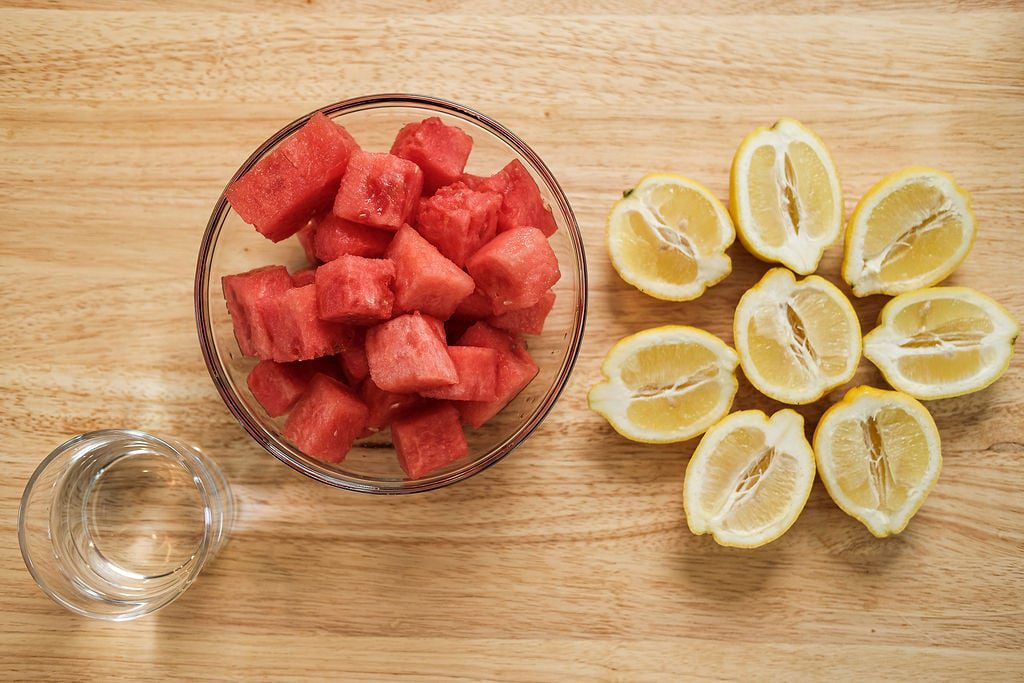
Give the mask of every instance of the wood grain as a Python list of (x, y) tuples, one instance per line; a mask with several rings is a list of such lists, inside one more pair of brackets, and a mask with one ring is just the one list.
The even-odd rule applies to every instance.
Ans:
[[(996, 385), (972, 396), (930, 403), (944, 442), (944, 472), (934, 492), (904, 535), (881, 542), (832, 504), (819, 484), (793, 530), (758, 552), (727, 550), (687, 533), (681, 505), (682, 472), (696, 442), (660, 447), (629, 444), (585, 408), (585, 394), (608, 347), (626, 333), (671, 321), (701, 326), (731, 342), (731, 309), (767, 267), (733, 247), (735, 274), (694, 303), (655, 302), (622, 283), (608, 265), (602, 241), (604, 216), (617, 195), (651, 169), (692, 175), (725, 199), (732, 152), (747, 130), (788, 114), (812, 125), (831, 147), (841, 173), (848, 213), (859, 195), (886, 173), (916, 162), (947, 169), (974, 195), (981, 237), (951, 281), (980, 288), (1024, 318), (1024, 188), (1024, 12), (1018, 3), (779, 3), (549, 2), (533, 9), (494, 2), (375, 3), (271, 2), (17, 2), (0, 7), (0, 280), (4, 310), (0, 466), (0, 677), (31, 680), (302, 679), (515, 680), (840, 679), (1021, 680), (1024, 664), (1024, 353)], [(253, 147), (283, 123), (323, 103), (379, 91), (411, 91), (451, 98), (487, 112), (520, 133), (547, 161), (568, 192), (585, 235), (591, 278), (590, 320), (579, 363), (567, 391), (539, 432), (504, 463), (457, 487), (411, 498), (382, 499), (326, 489), (296, 475), (250, 443), (220, 401), (207, 376), (195, 339), (191, 294), (195, 254), (210, 208), (227, 178)], [(164, 431), (201, 444), (224, 464), (241, 500), (240, 516), (230, 545), (181, 600), (152, 618), (120, 626), (77, 619), (50, 603), (30, 581), (15, 543), (17, 499), (35, 464), (57, 443), (78, 432), (117, 425)], [(778, 409), (743, 381), (736, 408)], [(810, 427), (845, 388), (802, 410)], [(855, 302), (868, 329), (884, 298)], [(821, 271), (836, 281), (839, 247), (829, 250)], [(865, 361), (855, 383), (881, 381)]]

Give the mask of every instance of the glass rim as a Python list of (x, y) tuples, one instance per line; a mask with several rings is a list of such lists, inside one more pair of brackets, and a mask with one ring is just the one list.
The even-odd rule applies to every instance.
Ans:
[(533, 433), (548, 414), (564, 390), (579, 354), (584, 332), (587, 312), (587, 269), (582, 234), (568, 198), (548, 167), (532, 148), (501, 123), (471, 108), (442, 98), (404, 93), (381, 93), (347, 99), (315, 109), (287, 124), (261, 144), (234, 173), (225, 188), (254, 166), (268, 151), (297, 130), (317, 112), (332, 116), (373, 109), (413, 107), (439, 111), (476, 124), (509, 146), (529, 163), (551, 192), (565, 221), (579, 279), (579, 286), (575, 289), (574, 318), (567, 347), (557, 374), (535, 409), (512, 433), (480, 457), (456, 470), (415, 479), (396, 481), (393, 486), (369, 479), (360, 479), (331, 472), (322, 467), (312, 467), (302, 459), (306, 455), (297, 456), (286, 443), (268, 430), (238, 398), (216, 347), (209, 304), (210, 271), (217, 241), (230, 207), (222, 190), (205, 229), (198, 254), (194, 285), (195, 320), (201, 349), (208, 372), (222, 400), (245, 432), (265, 450), (292, 469), (318, 482), (350, 491), (382, 495), (399, 495), (425, 492), (445, 487), (473, 476), (497, 463), (518, 447)]
[[(166, 589), (162, 595), (141, 609), (130, 610), (123, 613), (105, 614), (84, 609), (67, 598), (44, 577), (28, 549), (29, 544), (26, 520), (31, 497), (35, 490), (38, 480), (54, 461), (75, 447), (90, 440), (104, 437), (133, 438), (158, 445), (175, 454), (179, 461), (185, 457), (179, 447), (161, 437), (140, 430), (111, 428), (82, 433), (70, 438), (53, 449), (36, 467), (25, 486), (19, 503), (17, 523), (19, 547), (24, 564), (36, 584), (50, 598), (66, 609), (81, 616), (109, 621), (126, 621), (153, 613), (173, 602), (198, 576), (211, 556), (213, 548), (211, 527), (208, 523), (204, 524), (202, 537), (199, 543), (195, 561), (180, 582)], [(210, 506), (210, 495), (205, 482), (199, 481), (196, 487), (206, 507)]]

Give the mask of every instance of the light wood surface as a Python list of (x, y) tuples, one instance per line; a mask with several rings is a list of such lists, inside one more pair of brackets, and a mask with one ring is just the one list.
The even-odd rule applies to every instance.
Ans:
[[(881, 176), (908, 164), (930, 164), (951, 172), (973, 194), (981, 237), (951, 282), (980, 288), (1024, 318), (1024, 9), (1015, 3), (969, 2), (934, 7), (922, 2), (548, 2), (531, 9), (494, 2), (323, 3), (318, 1), (16, 2), (0, 9), (0, 273), (3, 312), (0, 419), (0, 678), (40, 680), (290, 679), (521, 680), (836, 679), (1021, 680), (1024, 669), (1024, 352), (997, 385), (971, 396), (929, 403), (944, 439), (944, 470), (938, 485), (905, 534), (881, 542), (840, 511), (817, 483), (803, 516), (783, 539), (758, 551), (730, 551), (687, 532), (681, 504), (682, 473), (696, 442), (667, 446), (632, 445), (586, 409), (585, 394), (609, 345), (628, 332), (670, 322), (699, 325), (731, 342), (731, 313), (738, 298), (767, 268), (733, 246), (734, 274), (695, 303), (657, 303), (622, 283), (609, 266), (603, 244), (604, 218), (613, 201), (646, 171), (671, 170), (693, 176), (725, 199), (732, 153), (747, 130), (787, 114), (811, 124), (830, 145), (841, 173), (847, 209)], [(208, 377), (196, 341), (191, 293), (195, 253), (212, 204), (228, 176), (262, 139), (295, 116), (328, 102), (382, 90), (447, 97), (485, 111), (521, 134), (551, 166), (573, 203), (589, 249), (591, 307), (584, 347), (568, 390), (534, 438), (500, 465), (457, 487), (414, 497), (381, 499), (328, 489), (296, 475), (250, 442), (223, 406)], [(154, 617), (121, 626), (75, 618), (47, 600), (26, 573), (16, 544), (16, 503), (33, 468), (54, 445), (78, 432), (119, 425), (169, 433), (201, 444), (223, 464), (240, 498), (240, 515), (229, 546), (182, 599)], [(778, 409), (743, 381), (735, 408)], [(868, 330), (884, 299), (875, 297), (855, 303)], [(845, 388), (802, 410), (811, 427)], [(820, 272), (836, 281), (840, 248), (829, 250)], [(879, 383), (879, 374), (864, 360), (855, 382)]]

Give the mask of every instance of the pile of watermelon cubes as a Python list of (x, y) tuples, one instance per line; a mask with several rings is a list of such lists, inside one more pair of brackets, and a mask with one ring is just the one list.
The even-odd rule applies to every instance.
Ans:
[(557, 226), (531, 175), (517, 159), (487, 178), (463, 172), (474, 142), (467, 133), (434, 117), (406, 125), (398, 132), (389, 153), (364, 152), (346, 129), (320, 113), (226, 189), (226, 197), (240, 217), (274, 243), (296, 235), (311, 266), (294, 273), (277, 264), (222, 278), (223, 291), (241, 353), (260, 359), (247, 378), (251, 392), (270, 417), (288, 416), (282, 433), (305, 453), (328, 463), (341, 463), (356, 440), (389, 428), (401, 468), (409, 478), (419, 478), (464, 457), (469, 452), (462, 425), (479, 428), (501, 411), (539, 373), (521, 335), (539, 335), (556, 298), (551, 289), (561, 276), (549, 239)]

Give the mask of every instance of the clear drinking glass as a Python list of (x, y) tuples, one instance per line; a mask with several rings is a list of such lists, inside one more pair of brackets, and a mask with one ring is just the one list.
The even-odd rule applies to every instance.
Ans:
[(229, 486), (218, 466), (201, 451), (175, 439), (157, 437), (135, 430), (103, 430), (77, 436), (58, 447), (39, 465), (26, 486), (19, 511), (19, 541), (23, 558), (35, 581), (51, 599), (82, 616), (119, 621), (138, 618), (166, 606), (184, 592), (226, 541), (235, 510)]

